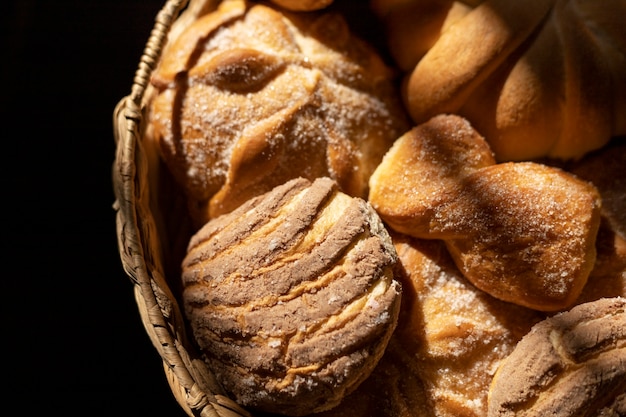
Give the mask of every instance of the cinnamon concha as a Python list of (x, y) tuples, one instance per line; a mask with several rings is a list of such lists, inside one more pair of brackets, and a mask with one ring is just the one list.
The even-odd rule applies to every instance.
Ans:
[(366, 378), (380, 359), (397, 322), (401, 292), (392, 272), (397, 256), (390, 238), (376, 213), (365, 201), (340, 192), (335, 182), (328, 178), (321, 178), (312, 182), (299, 177), (250, 200), (231, 213), (212, 219), (192, 237), (182, 268), (184, 308), (195, 339), (216, 377), (238, 403), (253, 410), (292, 415), (302, 415), (332, 408)]
[(389, 146), (409, 125), (396, 86), (396, 75), (371, 46), (353, 34), (342, 15), (329, 11), (298, 13), (243, 0), (225, 0), (217, 10), (201, 17), (183, 29), (178, 37), (170, 41), (150, 81), (155, 91), (149, 107), (147, 136), (158, 143), (165, 164), (189, 196), (191, 214), (199, 227), (209, 219), (231, 211), (244, 202), (296, 177), (312, 179), (324, 176), (334, 179), (344, 193), (363, 198), (367, 197), (367, 181)]
[(597, 416), (626, 416), (626, 299), (619, 297), (602, 299), (579, 305), (566, 312), (558, 314), (539, 323), (520, 341), (513, 352), (505, 360), (496, 373), (489, 392), (489, 417), (513, 416), (518, 417), (548, 415), (558, 417)]

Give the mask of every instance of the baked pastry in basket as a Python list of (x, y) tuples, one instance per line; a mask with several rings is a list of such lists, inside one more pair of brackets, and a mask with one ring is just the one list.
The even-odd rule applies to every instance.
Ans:
[(370, 377), (338, 407), (320, 415), (324, 417), (458, 417), (485, 417), (487, 410), (487, 394), (496, 369), (533, 325), (543, 319), (543, 315), (536, 311), (496, 299), (478, 289), (463, 277), (441, 241), (416, 239), (405, 235), (391, 234), (398, 256), (398, 278), (402, 284), (402, 303), (398, 326), (390, 341), (385, 354)]
[[(382, 417), (486, 416), (488, 386), (497, 367), (546, 310), (621, 295), (626, 291), (626, 241), (623, 235), (623, 187), (619, 184), (621, 160), (604, 155), (587, 159), (588, 153), (622, 128), (624, 80), (614, 76), (624, 67), (622, 34), (615, 22), (624, 2), (435, 0), (373, 0), (372, 5), (388, 23), (400, 18), (412, 25), (389, 25), (390, 51), (408, 77), (404, 96), (414, 116), (421, 107), (439, 112), (451, 103), (486, 134), (487, 142), (456, 118), (449, 133), (461, 141), (432, 143), (439, 151), (406, 152), (402, 157), (428, 156), (432, 169), (421, 170), (421, 183), (411, 176), (425, 165), (382, 164), (377, 177), (393, 187), (369, 194), (382, 214), (389, 205), (413, 214), (387, 217), (388, 225), (410, 233), (405, 225), (435, 227), (436, 236), (394, 234), (393, 247), (381, 222), (363, 201), (350, 197), (368, 195), (368, 182), (384, 154), (409, 127), (394, 84), (396, 75), (373, 50), (352, 34), (343, 17), (323, 10), (330, 0), (257, 2), (193, 0), (189, 11), (176, 21), (145, 97), (140, 82), (117, 116), (129, 124), (117, 126), (116, 193), (120, 210), (118, 228), (123, 264), (136, 285), (137, 301), (148, 333), (162, 357), (174, 395), (189, 415), (250, 415), (233, 400), (250, 409), (297, 415)], [(512, 298), (472, 280), (471, 265), (463, 260), (491, 252), (466, 246), (485, 237), (473, 227), (499, 210), (519, 213), (506, 192), (520, 173), (540, 176), (537, 187), (550, 192), (550, 184), (565, 185), (555, 218), (578, 225), (571, 265), (557, 264), (549, 271), (569, 275), (564, 288), (548, 283), (545, 288), (565, 298), (529, 299), (518, 291)], [(195, 229), (210, 220), (191, 240), (183, 268), (184, 289), (179, 292), (179, 271), (168, 273), (191, 229), (177, 230), (176, 241), (167, 233), (187, 222), (168, 188), (161, 188), (153, 144), (187, 195)], [(566, 167), (580, 178), (537, 163), (501, 164), (497, 162), (547, 156), (569, 159), (585, 155), (580, 165)], [(344, 244), (346, 257), (309, 256), (307, 246), (321, 244), (328, 235), (336, 238), (330, 246)], [(565, 46), (547, 61), (566, 69), (564, 78), (537, 62), (535, 74), (525, 66), (562, 41)], [(573, 51), (571, 38), (560, 37), (562, 23), (577, 24), (568, 34), (598, 36), (597, 44), (582, 43)], [(481, 210), (467, 204), (469, 191), (486, 191), (504, 198), (487, 200)], [(520, 29), (511, 35), (499, 24), (493, 11), (517, 18), (507, 22)], [(562, 94), (564, 112), (559, 114), (549, 87), (552, 79), (562, 81), (554, 90)], [(293, 246), (282, 238), (298, 224), (303, 225), (300, 244)], [(580, 51), (590, 53), (579, 74), (569, 72)], [(140, 66), (140, 73), (159, 54), (149, 49)], [(435, 203), (421, 207), (422, 221), (415, 215), (414, 201)], [(296, 282), (316, 275), (324, 285)], [(465, 235), (442, 224), (457, 221)], [(519, 100), (519, 89), (530, 91), (530, 101)], [(330, 273), (317, 275), (315, 266), (332, 267)], [(309, 196), (312, 189), (321, 203), (314, 207)], [(522, 127), (533, 134), (518, 141)], [(600, 83), (586, 82), (594, 70)], [(276, 189), (289, 196), (278, 203)], [(569, 209), (580, 202), (581, 211), (574, 215)], [(397, 279), (403, 283), (401, 307)], [(185, 324), (177, 304), (185, 306)], [(617, 395), (614, 410), (625, 400)], [(289, 13), (301, 8), (318, 12)], [(175, 203), (172, 211), (158, 204)], [(545, 131), (557, 133), (547, 141)]]
[(232, 212), (211, 220), (193, 236), (182, 267), (183, 301), (194, 337), (220, 383), (242, 405), (254, 410), (290, 415), (302, 415), (332, 408), (366, 378), (381, 358), (397, 322), (401, 291), (392, 271), (397, 257), (390, 238), (378, 216), (365, 200), (339, 192), (335, 182), (328, 178), (321, 178), (312, 182), (299, 177), (250, 200)]
[(395, 74), (369, 45), (352, 34), (342, 15), (329, 12), (292, 13), (263, 4), (233, 0), (225, 0), (215, 12), (206, 14), (182, 30), (178, 37), (171, 40), (151, 80), (156, 92), (150, 107), (148, 135), (159, 144), (163, 158), (175, 177), (189, 195), (192, 214), (200, 225), (210, 218), (231, 211), (245, 201), (295, 177), (315, 178), (327, 176), (337, 181), (342, 191), (361, 198), (366, 198), (369, 177), (394, 139), (408, 128), (407, 120), (397, 92)]
[(391, 51), (407, 74), (403, 95), (409, 112), (417, 125), (441, 113), (456, 113), (468, 119), (488, 140), (498, 161), (525, 160), (546, 157), (576, 160), (588, 152), (602, 147), (614, 136), (626, 134), (626, 37), (623, 24), (626, 8), (625, 0), (532, 0), (410, 1), (374, 0), (376, 9), (389, 28), (389, 43)]
[(566, 312), (548, 318), (534, 326), (523, 338), (498, 369), (489, 392), (488, 417), (526, 417), (548, 415), (560, 417), (599, 416), (626, 416), (626, 298), (617, 297), (602, 299), (579, 305)]
[(570, 307), (582, 291), (596, 258), (595, 243), (600, 221), (601, 196), (593, 185), (563, 170), (534, 162), (495, 163), (485, 139), (462, 117), (451, 115), (440, 115), (414, 128), (396, 141), (370, 179), (371, 188), (369, 201), (392, 229), (418, 238), (443, 240), (460, 270), (473, 284), (497, 298), (538, 310), (553, 311)]

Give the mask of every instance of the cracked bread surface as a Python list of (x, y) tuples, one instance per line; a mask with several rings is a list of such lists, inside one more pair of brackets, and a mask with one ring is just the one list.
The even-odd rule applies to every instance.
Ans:
[(233, 212), (210, 221), (192, 238), (183, 264), (184, 306), (196, 341), (223, 386), (241, 404), (251, 409), (290, 415), (302, 415), (331, 408), (365, 379), (380, 359), (397, 322), (400, 299), (400, 286), (392, 275), (397, 256), (390, 238), (375, 212), (364, 200), (351, 197), (339, 191), (335, 182), (325, 177), (312, 182), (299, 178), (277, 187), (272, 191), (249, 201)]
[(488, 416), (525, 416), (550, 415), (559, 417), (624, 415), (626, 409), (626, 299), (621, 297), (601, 299), (578, 305), (570, 310), (548, 318), (537, 324), (520, 342), (499, 368), (490, 387)]

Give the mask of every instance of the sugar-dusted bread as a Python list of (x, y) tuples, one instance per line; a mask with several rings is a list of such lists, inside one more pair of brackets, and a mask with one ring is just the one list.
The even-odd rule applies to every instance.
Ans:
[(409, 127), (396, 86), (396, 73), (383, 61), (374, 48), (353, 34), (342, 15), (325, 11), (296, 13), (262, 4), (237, 0), (225, 0), (216, 11), (203, 15), (183, 29), (175, 39), (171, 39), (151, 80), (155, 92), (149, 106), (147, 136), (158, 143), (164, 162), (189, 196), (191, 214), (199, 226), (210, 218), (229, 212), (245, 201), (293, 178), (300, 177), (311, 179), (326, 176), (335, 179), (344, 193), (363, 198), (367, 197), (367, 180), (393, 141)]
[(462, 117), (451, 115), (440, 115), (414, 128), (396, 141), (370, 179), (370, 202), (387, 224), (395, 230), (418, 238), (443, 240), (457, 265), (467, 279), (479, 288), (500, 299), (538, 310), (551, 311), (570, 307), (581, 293), (596, 259), (595, 243), (600, 221), (601, 198), (595, 186), (563, 170), (538, 163), (528, 162), (495, 163), (485, 139)]
[(533, 325), (543, 319), (543, 315), (537, 311), (498, 300), (478, 289), (464, 278), (453, 262), (442, 241), (418, 239), (391, 233), (398, 256), (398, 278), (402, 284), (402, 303), (398, 326), (390, 341), (385, 354), (369, 378), (338, 407), (320, 415), (320, 417), (458, 417), (484, 417), (487, 412), (487, 394), (496, 369)]
[(389, 28), (389, 44), (391, 52), (407, 75), (403, 94), (409, 113), (417, 125), (440, 113), (456, 113), (468, 119), (488, 140), (498, 161), (518, 161), (546, 157), (575, 160), (590, 151), (603, 147), (613, 136), (626, 134), (626, 34), (622, 20), (626, 13), (626, 3), (622, 0), (530, 0), (524, 1), (508, 0), (464, 1), (442, 0), (374, 0), (379, 14)]
[(576, 306), (570, 310), (546, 319), (535, 326), (520, 342), (499, 368), (493, 381), (489, 394), (488, 417), (529, 417), (548, 415), (558, 417), (601, 416), (626, 416), (626, 299), (618, 297), (601, 299)]
[(182, 269), (184, 307), (195, 339), (216, 377), (238, 403), (253, 410), (290, 415), (302, 415), (332, 408), (366, 378), (381, 358), (397, 322), (401, 297), (400, 285), (392, 273), (397, 257), (391, 240), (380, 219), (366, 201), (340, 192), (335, 182), (328, 178), (320, 178), (312, 182), (299, 177), (250, 200), (232, 212), (211, 220), (192, 237)]

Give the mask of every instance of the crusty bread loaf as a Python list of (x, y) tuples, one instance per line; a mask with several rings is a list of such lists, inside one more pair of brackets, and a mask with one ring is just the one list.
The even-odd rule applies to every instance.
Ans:
[(462, 117), (451, 115), (440, 115), (408, 132), (396, 141), (370, 179), (370, 202), (389, 226), (397, 231), (419, 238), (444, 240), (458, 267), (473, 284), (500, 299), (544, 311), (558, 310), (570, 307), (581, 293), (596, 260), (595, 241), (600, 222), (600, 195), (594, 186), (560, 169), (533, 162), (494, 163), (488, 145), (476, 130)]
[[(388, 27), (393, 27), (389, 40), (391, 52), (407, 75), (403, 94), (407, 108), (415, 123), (420, 124), (441, 113), (456, 113), (468, 119), (488, 140), (499, 162), (528, 160), (547, 156), (564, 159), (576, 159), (593, 150), (601, 148), (614, 136), (626, 134), (626, 33), (623, 29), (623, 17), (626, 13), (626, 3), (622, 0), (530, 0), (526, 1), (496, 0), (476, 1), (474, 7), (466, 2), (440, 0), (432, 2), (418, 0), (390, 1), (378, 0), (380, 12)], [(412, 24), (407, 21), (416, 14), (435, 17), (423, 23)]]
[(566, 312), (558, 314), (539, 323), (520, 341), (513, 352), (498, 369), (489, 392), (488, 417), (530, 417), (546, 415), (559, 417), (598, 416), (626, 416), (626, 298), (609, 298), (579, 305)]
[(299, 177), (250, 200), (231, 213), (212, 219), (192, 237), (182, 268), (184, 306), (194, 337), (219, 381), (238, 403), (253, 410), (292, 415), (302, 415), (332, 408), (367, 377), (381, 357), (397, 322), (400, 302), (400, 287), (392, 272), (397, 256), (390, 238), (376, 213), (365, 201), (339, 192), (336, 183), (328, 178), (319, 178), (312, 183)]
[(260, 4), (238, 0), (225, 0), (218, 9), (199, 18), (170, 41), (151, 80), (155, 93), (149, 106), (147, 136), (158, 143), (164, 160), (170, 170), (189, 196), (191, 214), (199, 227), (209, 219), (232, 210), (248, 199), (296, 177), (315, 178), (327, 175), (337, 181), (342, 191), (363, 198), (367, 197), (367, 180), (393, 141), (409, 127), (396, 86), (395, 72), (386, 64), (372, 47), (353, 35), (342, 15), (330, 12), (291, 13)]

